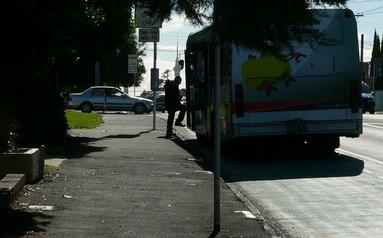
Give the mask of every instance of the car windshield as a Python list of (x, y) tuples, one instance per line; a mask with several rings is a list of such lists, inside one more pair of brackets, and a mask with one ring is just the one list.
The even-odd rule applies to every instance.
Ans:
[(371, 93), (371, 91), (368, 85), (367, 84), (363, 84), (362, 83), (361, 88), (362, 93)]

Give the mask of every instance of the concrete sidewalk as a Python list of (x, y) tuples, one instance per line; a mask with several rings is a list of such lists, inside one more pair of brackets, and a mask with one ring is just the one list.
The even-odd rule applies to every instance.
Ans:
[[(40, 183), (27, 187), (26, 194), (17, 201), (18, 208), (9, 213), (7, 219), (3, 218), (0, 224), (0, 237), (14, 236), (43, 237), (209, 237), (213, 230), (213, 174), (203, 169), (208, 167), (201, 158), (196, 158), (182, 147), (182, 140), (176, 138), (172, 140), (162, 138), (165, 134), (165, 120), (157, 119), (157, 130), (152, 130), (152, 115), (138, 115), (104, 114), (104, 123), (101, 127), (90, 130), (74, 130), (70, 133), (75, 136), (76, 146), (68, 152), (68, 159), (47, 179)], [(265, 231), (260, 221), (255, 218), (233, 192), (223, 183), (221, 189), (221, 230), (216, 237), (271, 237)]]

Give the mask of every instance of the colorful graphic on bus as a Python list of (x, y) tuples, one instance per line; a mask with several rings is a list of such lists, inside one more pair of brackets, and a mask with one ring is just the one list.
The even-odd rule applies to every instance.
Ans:
[[(242, 64), (242, 76), (247, 87), (257, 91), (265, 91), (267, 97), (273, 91), (278, 89), (274, 86), (277, 82), (284, 81), (287, 88), (290, 82), (297, 81), (291, 77), (291, 67), (287, 59), (278, 59), (271, 55), (266, 55), (259, 58), (249, 55), (247, 61)], [(290, 59), (294, 57), (296, 55), (291, 55)]]

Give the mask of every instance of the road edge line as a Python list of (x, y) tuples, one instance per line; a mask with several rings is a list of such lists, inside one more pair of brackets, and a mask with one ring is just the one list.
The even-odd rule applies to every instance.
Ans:
[(336, 149), (336, 153), (337, 151), (338, 153), (350, 156), (357, 157), (357, 158), (365, 160), (376, 163), (376, 164), (383, 165), (383, 161), (378, 160), (364, 155), (360, 154), (347, 150), (340, 148)]

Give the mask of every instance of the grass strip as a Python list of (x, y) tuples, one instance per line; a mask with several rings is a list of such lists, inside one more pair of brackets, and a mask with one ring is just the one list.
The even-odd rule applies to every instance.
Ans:
[(84, 113), (73, 110), (66, 110), (66, 115), (68, 123), (69, 128), (72, 129), (90, 129), (98, 127), (102, 122), (102, 118), (101, 115), (94, 113)]

